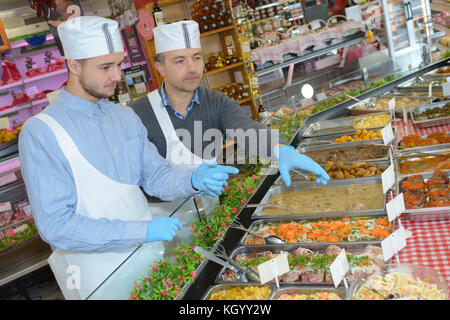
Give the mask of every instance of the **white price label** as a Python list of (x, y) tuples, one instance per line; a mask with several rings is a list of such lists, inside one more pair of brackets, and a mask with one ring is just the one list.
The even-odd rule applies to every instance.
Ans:
[(272, 280), (290, 271), (288, 260), (288, 254), (285, 252), (274, 258), (259, 265), (258, 266), (258, 271), (261, 283), (263, 284)]
[(404, 228), (400, 228), (383, 240), (382, 239), (381, 244), (383, 255), (384, 261), (388, 261), (393, 256), (406, 246), (406, 233)]
[(345, 249), (342, 249), (339, 254), (330, 266), (330, 270), (333, 280), (335, 288), (336, 287), (338, 287), (340, 283), (345, 277), (345, 276), (349, 269), (349, 266), (345, 251)]
[(404, 197), (403, 193), (401, 193), (385, 205), (387, 206), (386, 207), (389, 221), (393, 221), (393, 220), (401, 215), (405, 210)]
[(444, 82), (446, 83), (442, 83), (443, 90), (443, 94), (445, 97), (450, 96), (450, 82)]
[(394, 167), (392, 164), (381, 174), (382, 184), (383, 193), (385, 194), (395, 183), (395, 176)]
[(390, 123), (382, 129), (381, 132), (384, 144), (386, 145), (390, 143), (394, 138), (393, 129), (392, 131), (392, 126)]

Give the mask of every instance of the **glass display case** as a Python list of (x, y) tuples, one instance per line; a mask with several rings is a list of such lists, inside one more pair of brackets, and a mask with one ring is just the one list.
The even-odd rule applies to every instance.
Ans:
[[(173, 211), (170, 217), (179, 218), (182, 225), (182, 228), (170, 242), (160, 242), (148, 243), (137, 247), (86, 299), (89, 300), (125, 300), (130, 298), (133, 289), (136, 281), (140, 278), (147, 276), (147, 273), (153, 266), (148, 264), (148, 250), (150, 246), (158, 249), (161, 255), (154, 262), (164, 258), (173, 263), (174, 258), (173, 253), (178, 243), (182, 242), (187, 243), (192, 240), (191, 225), (194, 221), (207, 217), (204, 213), (209, 211), (208, 207), (213, 206), (218, 199), (203, 197), (195, 200), (191, 198), (186, 199), (178, 208)], [(158, 214), (152, 214), (155, 219)], [(142, 262), (147, 260), (147, 264)]]

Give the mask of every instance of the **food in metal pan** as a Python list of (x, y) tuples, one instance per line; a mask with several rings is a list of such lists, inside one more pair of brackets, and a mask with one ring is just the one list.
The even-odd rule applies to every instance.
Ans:
[(437, 107), (428, 109), (420, 113), (414, 115), (415, 120), (417, 121), (421, 121), (439, 118), (448, 117), (450, 116), (450, 102), (446, 104), (442, 107)]
[(233, 288), (220, 290), (211, 294), (207, 300), (268, 300), (271, 292), (271, 288), (267, 286), (243, 286), (241, 287), (235, 287)]
[(424, 138), (416, 134), (411, 134), (403, 137), (400, 143), (400, 146), (406, 148), (412, 148), (425, 146), (441, 144), (446, 143), (450, 143), (450, 137), (447, 133), (441, 132), (436, 132), (438, 133), (433, 133)]
[[(365, 177), (380, 176), (383, 171), (388, 167), (384, 166), (379, 166), (375, 164), (371, 163), (363, 162), (354, 162), (350, 165), (346, 165), (341, 161), (334, 162), (332, 161), (328, 161), (325, 166), (325, 170), (331, 179), (345, 179)], [(315, 180), (315, 174), (311, 174), (311, 180)]]
[[(432, 284), (404, 273), (400, 272), (393, 272), (385, 275), (381, 275), (372, 279), (369, 279), (368, 282), (357, 291), (354, 298), (356, 300), (384, 300), (383, 296), (386, 297), (400, 298), (405, 297), (419, 297), (428, 300), (443, 300), (447, 299), (446, 295), (440, 290), (436, 284)], [(379, 294), (369, 289), (370, 287), (380, 293)]]
[[(382, 190), (382, 184), (365, 184), (357, 185), (353, 184), (345, 186), (329, 188), (300, 190), (275, 194), (267, 204), (292, 209), (294, 213), (300, 214), (304, 214), (326, 212), (339, 212), (378, 209), (383, 207), (384, 197)], [(265, 208), (261, 214), (263, 216), (280, 215), (290, 214), (292, 212), (279, 208)]]
[(450, 193), (449, 178), (447, 173), (442, 171), (436, 171), (426, 182), (421, 174), (413, 175), (402, 181), (401, 188), (404, 192), (405, 208), (408, 209), (412, 209), (432, 207), (437, 207), (450, 206)]
[(416, 157), (412, 160), (408, 160), (402, 161), (405, 159), (403, 158), (400, 159), (401, 161), (399, 170), (401, 174), (410, 174), (426, 172), (431, 172), (437, 170), (445, 170), (450, 169), (450, 153), (443, 154), (442, 156), (428, 156)]
[(360, 129), (356, 131), (356, 132), (353, 136), (345, 135), (342, 136), (336, 139), (335, 139), (334, 143), (342, 143), (349, 142), (366, 140), (377, 139), (382, 139), (382, 137), (381, 130), (372, 130)]
[[(269, 222), (263, 223), (251, 231), (253, 231), (264, 237), (274, 235), (284, 240), (288, 243), (304, 243), (327, 242), (335, 242), (376, 241), (384, 239), (392, 233), (392, 226), (386, 217), (364, 217), (356, 218), (344, 217), (342, 218), (315, 220), (307, 220), (284, 222)], [(245, 245), (252, 245), (265, 244), (263, 240), (251, 235), (247, 235)]]
[(354, 129), (363, 129), (380, 127), (384, 127), (389, 124), (390, 120), (390, 114), (386, 113), (387, 114), (367, 115), (363, 117), (359, 117), (353, 121), (353, 125)]
[[(406, 97), (395, 97), (395, 109), (399, 111), (405, 110), (408, 111), (412, 108), (427, 103), (428, 99), (422, 99)], [(360, 104), (354, 107), (354, 110), (358, 110), (381, 111), (389, 111), (390, 101), (394, 98), (388, 97), (390, 98), (383, 98), (375, 100), (373, 103), (375, 107), (371, 107), (367, 104)]]
[(319, 291), (312, 294), (303, 294), (299, 293), (293, 294), (283, 294), (276, 300), (343, 300), (340, 296), (335, 293), (331, 292), (323, 291)]
[(341, 161), (345, 162), (352, 161), (360, 161), (365, 160), (382, 159), (387, 158), (388, 151), (389, 147), (387, 146), (375, 144), (362, 144), (358, 145), (342, 147), (337, 144), (335, 148), (329, 149), (317, 150), (305, 151), (304, 154), (311, 158), (316, 162), (320, 164), (325, 164), (329, 161)]
[[(299, 247), (293, 250), (289, 251), (288, 259), (290, 271), (283, 275), (279, 276), (278, 280), (282, 283), (304, 282), (325, 283), (333, 283), (330, 271), (330, 266), (342, 249), (342, 248), (336, 245), (329, 245), (324, 252), (315, 252), (303, 247)], [(346, 252), (347, 259), (349, 263), (349, 271), (346, 279), (351, 282), (362, 274), (370, 275), (376, 272), (380, 271), (380, 266), (384, 263), (382, 249), (378, 246), (368, 245), (360, 252), (356, 253)], [(274, 258), (279, 255), (269, 250), (265, 250), (251, 254), (237, 254), (235, 260), (239, 265), (258, 271), (258, 265)], [(222, 281), (238, 281), (237, 273), (227, 269), (222, 276)]]

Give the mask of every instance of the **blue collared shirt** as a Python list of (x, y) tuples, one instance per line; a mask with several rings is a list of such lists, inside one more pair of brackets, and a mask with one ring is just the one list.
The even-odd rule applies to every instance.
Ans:
[(160, 89), (160, 93), (162, 101), (162, 103), (164, 107), (169, 107), (176, 116), (181, 119), (184, 120), (186, 119), (190, 111), (193, 107), (194, 103), (198, 105), (200, 104), (199, 96), (198, 93), (198, 89), (196, 89), (193, 97), (186, 110), (186, 115), (184, 116), (174, 109), (172, 105), (168, 99), (166, 92), (164, 88), (165, 87), (165, 83), (163, 81), (163, 84)]
[[(193, 170), (173, 170), (167, 161), (160, 156), (155, 146), (147, 139), (147, 131), (138, 116), (128, 107), (124, 107), (102, 99), (96, 104), (71, 94), (63, 88), (57, 100), (46, 108), (43, 112), (54, 118), (68, 133), (74, 141), (83, 156), (100, 172), (115, 181), (128, 184), (139, 185), (149, 194), (168, 201), (191, 196), (197, 194), (190, 183)], [(49, 127), (39, 119), (31, 118), (24, 125), (20, 135), (19, 146), (21, 167), (35, 222), (42, 239), (54, 247), (69, 250), (94, 250), (98, 251), (126, 249), (145, 242), (147, 231), (147, 222), (139, 221), (110, 220), (105, 218), (94, 219), (75, 213), (77, 201), (77, 193), (70, 165), (58, 145), (55, 137)], [(128, 213), (124, 212), (124, 220)]]

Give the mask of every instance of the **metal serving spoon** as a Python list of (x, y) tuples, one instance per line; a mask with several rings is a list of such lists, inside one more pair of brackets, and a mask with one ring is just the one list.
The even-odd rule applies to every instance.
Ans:
[(361, 100), (350, 95), (345, 93), (344, 95), (358, 102), (363, 103), (369, 106), (369, 108), (375, 108), (375, 104), (371, 103), (372, 102), (367, 102), (361, 101)]
[(246, 232), (256, 237), (263, 239), (265, 242), (265, 244), (272, 245), (281, 244), (285, 244), (285, 241), (276, 236), (272, 236), (264, 237), (252, 232), (251, 232), (240, 223), (239, 221), (235, 220), (231, 222), (230, 227), (232, 228), (241, 230)]

